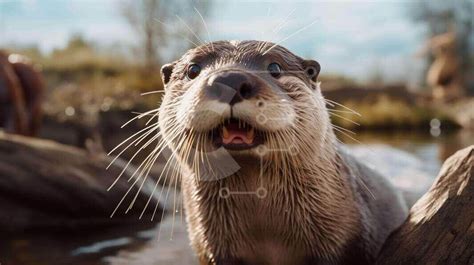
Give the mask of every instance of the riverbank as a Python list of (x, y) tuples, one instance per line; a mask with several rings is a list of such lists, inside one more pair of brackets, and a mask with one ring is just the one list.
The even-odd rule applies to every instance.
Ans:
[[(173, 221), (173, 204), (174, 198), (168, 198), (168, 203), (162, 202), (167, 212), (162, 222), (156, 225), (152, 224), (149, 219), (136, 220), (144, 226), (128, 226), (112, 229), (104, 228), (94, 231), (85, 231), (56, 234), (49, 233), (41, 235), (42, 232), (17, 234), (12, 238), (4, 238), (0, 251), (1, 263), (12, 265), (56, 264), (93, 265), (187, 265), (196, 264), (195, 257), (189, 245), (185, 223), (181, 213), (176, 214)], [(473, 142), (473, 134), (462, 130), (458, 132), (442, 134), (437, 137), (426, 134), (401, 132), (389, 134), (382, 134), (375, 132), (365, 132), (358, 135), (364, 145), (358, 144), (347, 138), (347, 143), (351, 152), (369, 165), (380, 171), (394, 181), (397, 187), (404, 189), (411, 188), (419, 194), (423, 193), (432, 183), (438, 172), (442, 162), (455, 151)], [(419, 197), (412, 197), (413, 202)]]
[(474, 128), (474, 98), (467, 97), (464, 99), (456, 102), (444, 103), (432, 101), (426, 94), (410, 92), (403, 86), (352, 86), (348, 87), (340, 87), (323, 90), (331, 116), (333, 124), (345, 129), (358, 131), (369, 130), (421, 130), (438, 129), (451, 130), (461, 128)]

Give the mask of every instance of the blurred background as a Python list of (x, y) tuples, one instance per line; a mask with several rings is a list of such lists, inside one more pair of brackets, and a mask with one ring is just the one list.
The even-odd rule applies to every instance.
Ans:
[[(136, 213), (117, 207), (118, 211), (129, 213), (113, 218), (108, 218), (132, 182), (119, 181), (114, 194), (104, 192), (119, 174), (130, 174), (123, 167), (139, 167), (147, 152), (136, 154), (137, 147), (127, 148), (116, 162), (120, 165), (105, 172), (105, 167), (111, 160), (104, 155), (126, 138), (144, 128), (148, 119), (135, 121), (122, 128), (122, 124), (141, 113), (159, 107), (161, 93), (146, 93), (163, 90), (159, 70), (161, 65), (178, 59), (183, 52), (204, 42), (226, 39), (244, 40), (255, 39), (279, 43), (302, 57), (319, 61), (322, 67), (321, 76), (323, 94), (339, 112), (332, 116), (333, 123), (341, 128), (338, 136), (354, 154), (389, 177), (396, 186), (411, 194), (413, 200), (429, 188), (445, 159), (456, 151), (474, 143), (474, 0), (446, 1), (314, 1), (250, 0), (232, 1), (216, 0), (202, 1), (180, 0), (70, 0), (0, 0), (0, 128), (0, 178), (0, 264), (194, 264), (187, 242), (185, 229), (176, 216), (175, 202), (179, 200), (179, 192), (162, 201), (149, 191), (138, 191), (138, 204), (153, 200), (158, 217), (139, 220), (140, 208)], [(167, 158), (163, 156), (154, 163), (150, 176), (152, 190)], [(167, 233), (160, 241), (157, 236), (160, 228)], [(170, 183), (157, 181), (164, 190)]]

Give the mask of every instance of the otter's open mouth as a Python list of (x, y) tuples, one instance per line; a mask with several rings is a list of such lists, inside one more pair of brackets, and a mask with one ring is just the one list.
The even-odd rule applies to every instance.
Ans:
[(244, 121), (232, 118), (225, 121), (211, 132), (212, 141), (216, 147), (223, 147), (230, 150), (241, 150), (250, 149), (259, 145), (263, 143), (263, 133)]

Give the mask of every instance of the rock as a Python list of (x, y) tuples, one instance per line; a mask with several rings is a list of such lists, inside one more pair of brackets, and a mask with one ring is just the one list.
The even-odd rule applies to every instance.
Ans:
[(385, 243), (376, 264), (383, 265), (408, 264), (474, 264), (474, 145), (459, 151), (445, 161), (435, 182), (427, 193), (414, 205), (406, 222), (390, 236)]
[[(107, 171), (106, 168), (111, 159), (104, 154), (88, 155), (84, 150), (50, 141), (11, 135), (0, 132), (0, 213), (0, 231), (16, 232), (24, 230), (43, 229), (72, 229), (88, 227), (109, 226), (131, 224), (140, 222), (139, 217), (150, 196), (152, 197), (143, 218), (142, 222), (149, 222), (157, 201), (156, 197), (150, 193), (155, 184), (147, 179), (138, 195), (133, 208), (125, 215), (125, 211), (138, 190), (141, 180), (134, 186), (113, 217), (109, 217), (134, 181), (127, 181), (136, 169), (130, 167), (111, 190), (106, 191), (120, 173), (126, 163), (119, 159)], [(154, 220), (159, 222), (162, 207), (158, 207)]]

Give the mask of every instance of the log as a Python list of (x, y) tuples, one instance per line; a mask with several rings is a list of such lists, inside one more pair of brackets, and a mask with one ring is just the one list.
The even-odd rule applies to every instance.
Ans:
[(474, 145), (459, 151), (445, 161), (435, 182), (427, 193), (413, 206), (407, 219), (401, 227), (392, 233), (384, 245), (377, 260), (377, 265), (422, 264), (439, 265), (443, 264), (470, 265), (474, 264)]
[[(145, 181), (142, 189), (138, 193), (138, 187), (142, 181), (133, 186), (129, 194), (118, 209), (114, 217), (110, 218), (111, 214), (124, 195), (133, 184), (127, 181), (136, 169), (132, 167), (126, 170), (115, 186), (109, 192), (107, 189), (121, 172), (126, 163), (119, 159), (106, 171), (107, 166), (112, 159), (103, 154), (90, 155), (85, 150), (57, 143), (52, 141), (7, 134), (0, 131), (0, 232), (15, 232), (50, 229), (77, 229), (136, 224), (145, 222), (150, 223), (150, 218), (157, 203), (157, 198), (150, 193), (155, 184), (149, 181)], [(126, 214), (124, 213), (137, 192), (138, 194), (134, 207)], [(138, 218), (151, 195), (151, 200), (142, 220)], [(157, 209), (155, 222), (161, 218), (161, 207)]]

